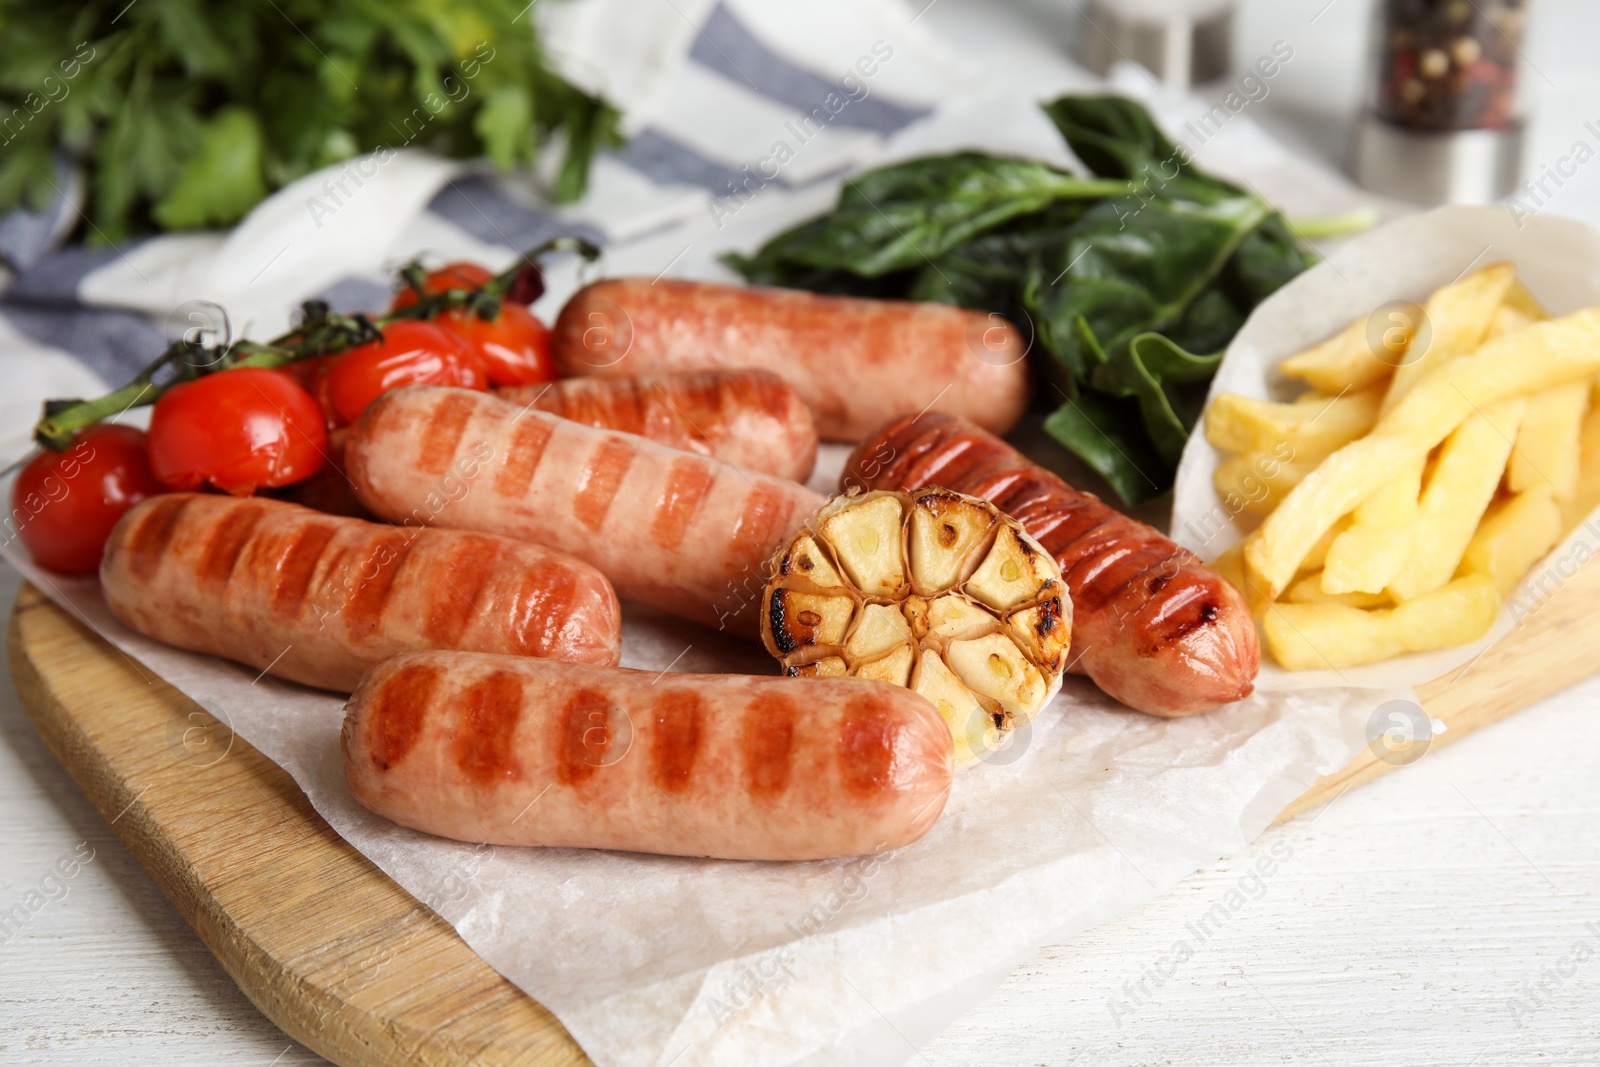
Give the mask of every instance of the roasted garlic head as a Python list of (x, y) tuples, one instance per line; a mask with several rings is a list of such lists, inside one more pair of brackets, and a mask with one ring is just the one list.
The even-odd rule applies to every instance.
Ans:
[(775, 556), (762, 610), (762, 638), (790, 675), (851, 676), (886, 681), (913, 689), (934, 704), (952, 728), (957, 761), (971, 760), (1000, 745), (1005, 733), (1029, 721), (1058, 690), (1070, 641), (1071, 604), (1057, 563), (1020, 525), (987, 502), (935, 486), (910, 493), (878, 491), (837, 496)]

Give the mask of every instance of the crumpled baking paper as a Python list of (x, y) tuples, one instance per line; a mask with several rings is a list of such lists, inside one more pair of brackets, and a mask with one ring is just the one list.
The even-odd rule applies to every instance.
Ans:
[[(1272, 400), (1290, 400), (1305, 388), (1274, 371), (1278, 361), (1328, 337), (1358, 318), (1373, 316), (1386, 325), (1380, 309), (1398, 300), (1424, 303), (1434, 290), (1498, 260), (1513, 262), (1519, 279), (1555, 317), (1600, 305), (1600, 234), (1585, 223), (1563, 217), (1536, 215), (1501, 206), (1457, 206), (1406, 217), (1352, 241), (1264, 301), (1236, 337), (1211, 386), (1211, 396), (1225, 392)], [(1380, 663), (1338, 670), (1290, 672), (1264, 660), (1258, 686), (1268, 690), (1345, 686), (1387, 688), (1417, 686), (1467, 666), (1487, 648), (1533, 616), (1582, 564), (1600, 554), (1600, 514), (1598, 510), (1555, 547), (1507, 600), (1490, 632), (1472, 644), (1407, 655)], [(1210, 561), (1241, 540), (1241, 531), (1212, 485), (1213, 472), (1223, 456), (1197, 433), (1186, 448), (1176, 479), (1172, 536)]]
[[(1265, 693), (1204, 716), (1170, 722), (1128, 712), (1076, 677), (1013, 745), (959, 776), (945, 813), (925, 839), (899, 850), (850, 860), (802, 863), (746, 863), (576, 850), (523, 849), (450, 842), (398, 827), (358, 807), (344, 784), (338, 739), (343, 700), (213, 658), (169, 648), (125, 629), (109, 614), (93, 579), (66, 580), (36, 570), (13, 541), (4, 553), (31, 581), (142, 665), (186, 693), (292, 775), (331, 826), (421, 901), (438, 911), (488, 963), (553, 1011), (593, 1059), (604, 1067), (894, 1063), (902, 1060), (976, 1003), (1043, 943), (1092, 926), (1156, 895), (1199, 867), (1243, 847), (1319, 775), (1348, 763), (1382, 694), (1345, 688)], [(758, 645), (630, 607), (624, 621), (624, 666), (654, 670), (774, 673), (774, 663)], [(824, 488), (843, 464), (845, 449), (831, 446), (815, 484)]]

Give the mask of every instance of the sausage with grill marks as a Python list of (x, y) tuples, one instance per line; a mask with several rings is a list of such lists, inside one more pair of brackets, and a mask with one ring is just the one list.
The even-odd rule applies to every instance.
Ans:
[(666, 446), (719, 459), (739, 467), (801, 482), (809, 477), (815, 461), (818, 439), (809, 409), (794, 390), (778, 376), (767, 371), (743, 368), (627, 377), (568, 378), (541, 385), (515, 386), (494, 390), (502, 398), (590, 426), (636, 434)]
[(1201, 560), (1148, 525), (1120, 513), (1092, 495), (1078, 491), (995, 436), (963, 420), (937, 412), (896, 420), (857, 447), (842, 475), (845, 485), (908, 491), (935, 484), (987, 500), (1017, 520), (1059, 561), (1073, 604), (1072, 670), (1089, 675), (1107, 694), (1140, 711), (1169, 718), (1200, 712), (1249, 696), (1260, 664), (1257, 633), (1246, 603), (1236, 589)]
[[(823, 496), (798, 484), (668, 448), (630, 434), (591, 428), (482, 393), (431, 386), (408, 386), (388, 392), (372, 403), (353, 427), (346, 448), (347, 471), (363, 504), (389, 521), (411, 520), (526, 539), (573, 554), (604, 572), (622, 597), (686, 618), (751, 636), (758, 632), (758, 606), (771, 554), (823, 504)], [(475, 473), (460, 498), (435, 507), (434, 484), (457, 464), (470, 465)]]
[(931, 409), (962, 415), (995, 432), (1006, 433), (1026, 411), (1030, 384), (1024, 339), (1005, 318), (937, 303), (827, 296), (796, 290), (669, 279), (621, 278), (595, 282), (576, 292), (562, 309), (552, 330), (551, 354), (563, 373), (571, 375), (645, 375), (677, 370), (754, 367), (774, 372), (792, 385), (812, 411), (818, 433), (827, 440), (857, 441), (895, 416)]
[(398, 653), (422, 649), (464, 649), (612, 665), (620, 656), (620, 609), (614, 592), (599, 572), (578, 560), (543, 547), (493, 536), (419, 527), (396, 527), (329, 515), (281, 501), (176, 492), (151, 498), (127, 512), (112, 532), (101, 565), (102, 590), (113, 613), (129, 627), (165, 643), (230, 659), (286, 679), (349, 693), (366, 669)]
[(856, 855), (900, 847), (922, 836), (942, 812), (953, 774), (952, 735), (929, 702), (902, 687), (864, 680), (669, 674), (434, 651), (399, 657), (372, 670), (348, 702), (342, 737), (346, 781), (357, 800), (377, 814), (428, 833), (475, 843), (611, 849), (747, 860), (807, 860)]

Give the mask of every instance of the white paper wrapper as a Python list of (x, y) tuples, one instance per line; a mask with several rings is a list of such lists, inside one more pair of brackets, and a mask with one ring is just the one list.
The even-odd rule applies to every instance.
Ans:
[[(1224, 392), (1276, 400), (1290, 400), (1305, 388), (1275, 373), (1276, 363), (1395, 300), (1425, 301), (1432, 291), (1492, 262), (1510, 261), (1522, 282), (1554, 316), (1600, 305), (1600, 234), (1582, 222), (1558, 217), (1532, 216), (1502, 207), (1448, 207), (1402, 219), (1353, 241), (1273, 295), (1258, 308), (1234, 340), (1211, 386), (1211, 396)], [(1467, 665), (1526, 618), (1586, 560), (1600, 554), (1599, 511), (1547, 555), (1508, 600), (1490, 631), (1477, 642), (1343, 670), (1289, 672), (1264, 659), (1258, 687), (1268, 691), (1336, 686), (1384, 688), (1415, 687)], [(1185, 449), (1175, 482), (1172, 536), (1210, 561), (1241, 540), (1241, 531), (1213, 487), (1213, 472), (1223, 456), (1197, 432)]]
[[(4, 553), (30, 580), (149, 670), (188, 694), (293, 776), (332, 827), (415, 896), (445, 917), (486, 961), (554, 1012), (602, 1067), (897, 1063), (976, 1003), (1044, 942), (1081, 930), (1150, 899), (1192, 871), (1244, 846), (1318, 776), (1344, 765), (1363, 742), (1368, 715), (1388, 694), (1329, 689), (1260, 695), (1205, 716), (1169, 722), (1123, 711), (1082, 679), (1072, 678), (1012, 749), (960, 776), (943, 817), (922, 842), (878, 857), (815, 863), (740, 863), (615, 853), (477, 846), (441, 840), (397, 827), (357, 806), (344, 784), (338, 738), (343, 699), (269, 678), (244, 667), (163, 646), (125, 629), (110, 616), (93, 579), (66, 580), (36, 570), (14, 540)], [(760, 647), (681, 622), (629, 609), (624, 622), (624, 666), (658, 670), (774, 673), (774, 664)], [(846, 450), (830, 446), (815, 485), (830, 484)], [(177, 741), (172, 758), (196, 760)]]

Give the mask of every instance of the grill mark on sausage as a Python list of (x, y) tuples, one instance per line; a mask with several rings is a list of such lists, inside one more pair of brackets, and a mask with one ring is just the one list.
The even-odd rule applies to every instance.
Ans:
[(1215, 619), (1218, 610), (1214, 592), (1204, 581), (1189, 581), (1174, 589), (1170, 595), (1159, 600), (1156, 611), (1148, 613), (1143, 622), (1153, 639), (1159, 642), (1175, 641)]
[(761, 692), (752, 702), (745, 721), (741, 747), (745, 772), (746, 790), (754, 800), (768, 800), (782, 795), (788, 787), (792, 768), (796, 724), (801, 714), (799, 707), (790, 697), (775, 691)]
[[(1154, 598), (1142, 589), (1141, 579), (1153, 572), (1160, 573), (1163, 563), (1171, 557), (1159, 550), (1163, 547), (1146, 539), (1143, 543), (1122, 539), (1100, 549), (1072, 567), (1067, 581), (1073, 590), (1075, 607), (1080, 602), (1087, 611), (1100, 611), (1130, 591), (1145, 604)], [(1131, 610), (1124, 605), (1123, 611)]]
[(614, 740), (611, 727), (611, 704), (603, 694), (593, 689), (582, 689), (570, 698), (562, 712), (561, 727), (557, 735), (556, 772), (559, 783), (563, 785), (579, 785), (591, 778), (600, 766), (608, 762), (609, 750)]
[(497, 670), (473, 683), (464, 695), (462, 712), (457, 726), (454, 750), (456, 765), (465, 777), (481, 785), (488, 785), (521, 777), (514, 742), (514, 735), (522, 713), (524, 677), (516, 671)]
[(715, 481), (716, 474), (709, 464), (701, 460), (685, 458), (671, 461), (665, 486), (655, 508), (651, 528), (651, 537), (655, 544), (664, 549), (675, 549), (681, 544), (696, 513)]
[(667, 689), (654, 701), (650, 767), (651, 779), (665, 793), (681, 793), (689, 788), (703, 733), (704, 706), (699, 694), (687, 689)]
[(424, 625), (426, 636), (441, 647), (450, 648), (458, 647), (468, 627), (479, 614), (479, 601), (496, 572), (502, 544), (492, 538), (468, 535), (458, 539), (456, 544), (448, 548), (448, 556), (436, 573), (439, 579), (428, 602), (428, 615)]
[(1102, 599), (1106, 603), (1132, 596), (1138, 600), (1137, 606), (1124, 611), (1140, 612), (1149, 606), (1155, 606), (1158, 613), (1168, 611), (1163, 605), (1171, 602), (1174, 595), (1182, 595), (1181, 590), (1170, 586), (1183, 565), (1179, 557), (1169, 551), (1173, 546), (1145, 539), (1134, 554), (1122, 562), (1120, 573), (1126, 575), (1121, 583), (1111, 586), (1109, 576), (1104, 584), (1108, 586)]
[(372, 537), (370, 549), (362, 555), (356, 573), (348, 584), (350, 595), (344, 602), (342, 612), (348, 634), (353, 641), (369, 636), (377, 629), (401, 566), (416, 543), (403, 533), (394, 530)]
[(787, 422), (792, 412), (795, 396), (791, 388), (775, 374), (759, 372), (747, 372), (725, 379), (728, 383), (728, 391), (722, 396), (723, 410), (734, 411), (753, 409), (761, 411), (773, 418)]
[(840, 780), (847, 793), (864, 798), (887, 792), (895, 787), (894, 770), (897, 725), (893, 710), (880, 700), (858, 696), (851, 700), (840, 728), (838, 750)]
[(193, 498), (188, 496), (173, 495), (157, 497), (125, 542), (124, 547), (130, 571), (135, 578), (145, 581), (152, 579), (158, 571), (185, 511)]
[(206, 539), (205, 547), (197, 568), (197, 575), (201, 581), (217, 584), (225, 584), (236, 566), (239, 558), (265, 511), (260, 505), (235, 505), (228, 509)]
[(503, 497), (518, 498), (525, 497), (541, 462), (544, 450), (552, 434), (553, 423), (536, 416), (530, 418), (525, 416), (518, 420), (507, 444), (505, 459), (496, 476), (494, 484), (494, 491)]
[(269, 609), (276, 614), (292, 617), (298, 614), (318, 564), (337, 528), (331, 523), (309, 522), (299, 528), (280, 555), (275, 570), (269, 594)]
[[(637, 378), (598, 378), (591, 380), (596, 384), (587, 395), (590, 405), (588, 409), (588, 423), (594, 426), (645, 435), (650, 422), (651, 408)], [(602, 382), (611, 388), (600, 388)]]
[(443, 667), (424, 663), (403, 667), (390, 676), (373, 699), (367, 738), (373, 764), (382, 772), (393, 768), (412, 750), (421, 734), (429, 709), (434, 705), (436, 692), (444, 676)]
[(636, 448), (620, 437), (610, 436), (600, 443), (579, 478), (572, 506), (574, 514), (585, 527), (592, 531), (598, 531), (606, 516), (624, 477), (636, 454)]
[[(543, 657), (565, 650), (574, 642), (564, 641), (571, 620), (572, 607), (577, 591), (576, 577), (569, 567), (550, 561), (541, 561), (524, 571), (515, 601), (523, 613), (511, 622), (510, 633), (516, 654)], [(589, 635), (574, 627), (573, 637), (579, 640), (590, 639)]]
[(453, 461), (468, 423), (477, 406), (476, 397), (465, 393), (451, 393), (436, 402), (421, 435), (417, 464), (423, 472), (434, 475), (443, 474)]
[(722, 372), (703, 371), (676, 378), (670, 382), (659, 379), (651, 387), (652, 399), (662, 418), (676, 426), (683, 440), (695, 451), (704, 454), (710, 452), (708, 427), (720, 426), (728, 421), (731, 413), (737, 413), (738, 408), (729, 406), (734, 402), (728, 394), (729, 377)]
[(778, 528), (789, 518), (784, 495), (774, 483), (758, 480), (751, 489), (733, 527), (729, 543), (737, 560), (745, 560), (753, 554), (763, 555), (771, 549), (778, 534), (784, 532)]

